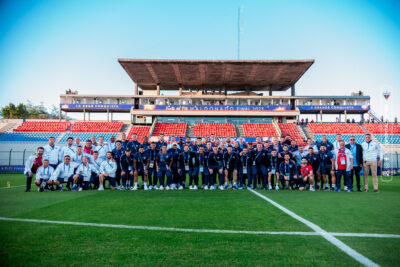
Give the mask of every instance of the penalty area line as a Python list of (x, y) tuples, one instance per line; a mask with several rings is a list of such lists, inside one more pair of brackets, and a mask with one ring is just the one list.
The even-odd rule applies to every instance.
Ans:
[(317, 225), (309, 221), (289, 210), (276, 202), (265, 196), (249, 188), (247, 189), (252, 193), (268, 202), (290, 216), (299, 221), (303, 223), (313, 230), (318, 234), (324, 238), (344, 252), (357, 261), (362, 264), (366, 266), (371, 266), (375, 267), (379, 265), (369, 259), (355, 250), (350, 247), (338, 239), (332, 234), (327, 232)]

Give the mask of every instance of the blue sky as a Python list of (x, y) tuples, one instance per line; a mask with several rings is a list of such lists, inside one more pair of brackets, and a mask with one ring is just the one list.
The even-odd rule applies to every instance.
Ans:
[(0, 4), (0, 105), (30, 100), (37, 104), (43, 101), (46, 106), (59, 103), (59, 94), (70, 88), (85, 94), (132, 94), (133, 83), (117, 61), (118, 58), (224, 59), (237, 59), (237, 6), (243, 6), (243, 28), (241, 43), (241, 59), (315, 59), (315, 63), (296, 85), (298, 95), (348, 95), (354, 91), (362, 90), (372, 98), (372, 108), (380, 114), (385, 113), (383, 91), (388, 90), (392, 92), (388, 109), (390, 118), (400, 115), (400, 89), (400, 1), (358, 1), (354, 0), (320, 1), (277, 1), (112, 1), (75, 1), (42, 1), (2, 0)]

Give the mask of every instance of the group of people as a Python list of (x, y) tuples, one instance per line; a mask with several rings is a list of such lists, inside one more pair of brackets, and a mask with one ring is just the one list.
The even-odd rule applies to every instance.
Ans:
[[(67, 140), (67, 145), (63, 147), (56, 145), (54, 137), (50, 137), (47, 145), (38, 148), (36, 153), (30, 156), (26, 162), (24, 172), (27, 178), (26, 192), (30, 192), (33, 176), (39, 192), (47, 190), (62, 191), (65, 185), (68, 190), (79, 191), (93, 189), (102, 190), (106, 188), (122, 190), (126, 189), (135, 190), (141, 189), (148, 190), (181, 190), (187, 188), (194, 190), (201, 188), (207, 190), (243, 189), (244, 188), (274, 190), (284, 189), (340, 191), (342, 176), (344, 181), (343, 189), (353, 193), (354, 176), (356, 180), (356, 190), (361, 191), (360, 171), (364, 170), (364, 192), (368, 192), (368, 174), (372, 172), (374, 191), (378, 193), (377, 166), (380, 166), (383, 156), (379, 144), (371, 140), (371, 134), (365, 134), (365, 141), (361, 144), (356, 143), (355, 136), (350, 137), (348, 145), (343, 141), (341, 135), (337, 134), (335, 143), (330, 143), (324, 135), (321, 141), (314, 143), (311, 139), (307, 139), (307, 145), (299, 144), (288, 135), (280, 138), (273, 138), (272, 143), (264, 142), (257, 136), (255, 143), (248, 143), (241, 137), (234, 141), (229, 137), (221, 139), (212, 134), (207, 138), (198, 138), (192, 143), (189, 137), (184, 141), (182, 137), (177, 140), (173, 136), (168, 144), (161, 133), (157, 142), (149, 142), (148, 137), (144, 137), (142, 142), (137, 141), (137, 134), (132, 134), (132, 140), (128, 141), (123, 132), (121, 140), (117, 140), (113, 135), (107, 143), (103, 137), (94, 137), (82, 144), (78, 136), (75, 140), (70, 136)], [(139, 177), (142, 182), (139, 187)]]

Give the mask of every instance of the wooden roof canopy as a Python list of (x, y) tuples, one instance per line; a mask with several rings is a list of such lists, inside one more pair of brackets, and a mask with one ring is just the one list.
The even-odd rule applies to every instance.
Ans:
[(234, 91), (249, 89), (255, 91), (264, 91), (268, 90), (277, 91), (284, 91), (297, 82), (314, 62), (314, 60), (177, 60), (155, 59), (118, 59), (119, 62), (131, 78), (138, 86), (144, 90), (154, 90), (158, 84), (161, 90), (177, 90), (179, 87), (195, 89), (223, 89)]

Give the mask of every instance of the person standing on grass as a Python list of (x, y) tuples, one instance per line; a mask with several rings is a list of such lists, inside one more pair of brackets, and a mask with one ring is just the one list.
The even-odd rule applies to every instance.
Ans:
[(147, 152), (149, 156), (148, 177), (149, 181), (149, 188), (150, 190), (154, 189), (156, 190), (158, 189), (157, 185), (158, 183), (158, 179), (156, 171), (156, 159), (159, 152), (156, 148), (156, 143), (154, 142), (153, 141), (150, 145), (150, 149), (147, 150)]
[[(188, 174), (189, 178), (189, 189), (193, 189), (197, 190), (198, 188), (198, 176), (195, 177), (194, 173), (194, 169), (196, 165), (197, 158), (196, 157), (196, 153), (189, 150), (190, 147), (187, 143), (184, 147), (184, 151), (179, 155), (178, 160), (178, 172), (180, 177), (180, 181), (178, 189), (180, 189), (180, 190), (185, 188), (186, 177)], [(194, 185), (193, 187), (193, 183), (194, 181)]]
[(115, 161), (117, 165), (116, 177), (117, 189), (120, 190), (121, 188), (121, 167), (120, 163), (122, 155), (126, 154), (122, 148), (122, 145), (120, 140), (119, 140), (117, 141), (116, 142), (116, 147), (112, 150), (112, 154)]
[(329, 191), (329, 185), (328, 180), (330, 174), (331, 177), (332, 191), (335, 190), (336, 186), (335, 168), (335, 164), (332, 152), (328, 150), (327, 146), (325, 144), (321, 144), (320, 146), (320, 150), (318, 154), (320, 164), (319, 169), (324, 185), (324, 189), (325, 191)]
[(111, 151), (107, 143), (104, 143), (104, 137), (100, 135), (98, 144), (95, 149), (99, 153), (99, 157), (103, 159), (104, 161), (106, 158), (106, 154)]
[(210, 151), (208, 158), (208, 165), (210, 177), (210, 189), (212, 190), (216, 189), (217, 177), (218, 174), (219, 178), (219, 185), (223, 190), (224, 176), (224, 172), (223, 155), (219, 150), (217, 146), (213, 146), (213, 152), (211, 153)]
[(267, 165), (268, 163), (267, 154), (268, 154), (267, 150), (263, 149), (263, 145), (261, 143), (257, 144), (257, 150), (252, 152), (252, 176), (253, 176), (251, 189), (257, 189), (258, 185), (257, 180), (257, 175), (259, 175), (261, 184), (264, 182), (262, 181), (267, 181), (268, 179)]
[[(380, 145), (376, 142), (371, 140), (371, 135), (366, 133), (365, 138), (365, 142), (362, 143), (363, 155), (364, 180), (364, 192), (368, 192), (368, 177), (370, 170), (372, 175), (374, 190), (374, 192), (379, 192), (378, 188), (377, 169), (378, 165), (380, 167), (382, 162), (383, 156), (383, 152), (380, 147)], [(380, 158), (379, 162), (377, 162), (378, 155)]]
[(340, 142), (343, 141), (342, 136), (341, 134), (337, 134), (336, 136), (336, 140), (333, 144), (333, 146), (332, 150), (337, 149), (339, 149), (340, 145)]
[(209, 175), (207, 163), (208, 159), (208, 153), (205, 153), (205, 149), (204, 145), (200, 145), (199, 149), (196, 154), (195, 152), (196, 158), (196, 163), (193, 174), (195, 177), (196, 175), (195, 180), (199, 181), (199, 177), (201, 177), (202, 185), (203, 185), (203, 189), (208, 190), (209, 179)]
[(149, 159), (147, 153), (145, 153), (145, 149), (143, 145), (139, 145), (139, 150), (134, 156), (134, 186), (133, 190), (137, 190), (138, 188), (138, 177), (141, 176), (142, 178), (142, 183), (145, 191), (149, 190), (148, 189), (147, 183), (148, 179), (148, 163)]
[(351, 142), (345, 146), (348, 149), (352, 152), (353, 156), (353, 170), (351, 171), (350, 178), (352, 181), (352, 185), (354, 182), (354, 174), (356, 177), (357, 187), (357, 191), (361, 192), (360, 177), (360, 172), (363, 165), (363, 150), (361, 145), (357, 143), (356, 142), (355, 136), (351, 136), (349, 140)]
[(353, 192), (352, 187), (352, 182), (350, 179), (350, 175), (351, 171), (353, 168), (353, 156), (350, 150), (346, 148), (345, 147), (345, 143), (343, 140), (339, 141), (339, 149), (335, 149), (333, 152), (335, 162), (336, 176), (336, 187), (335, 191), (340, 193), (341, 183), (341, 177), (343, 176), (344, 180), (345, 188), (348, 192)]
[(233, 151), (233, 146), (229, 144), (227, 148), (227, 151), (223, 154), (224, 168), (224, 176), (225, 178), (224, 189), (228, 189), (229, 185), (229, 188), (238, 189), (237, 182), (237, 172), (238, 158), (238, 154), (234, 152)]
[[(164, 186), (165, 176), (167, 177), (165, 190), (169, 190), (172, 183), (172, 178), (171, 167), (173, 163), (173, 159), (172, 155), (167, 152), (167, 145), (165, 142), (162, 146), (161, 151), (157, 154), (156, 159), (156, 171), (159, 182), (160, 185), (159, 190), (164, 190)], [(179, 189), (183, 189), (183, 185), (179, 185)]]
[(290, 156), (288, 153), (284, 155), (284, 161), (279, 165), (280, 179), (282, 185), (282, 189), (293, 189), (294, 178), (295, 179), (297, 179), (297, 168), (295, 163), (291, 160), (290, 161)]
[(275, 149), (272, 149), (271, 154), (268, 155), (268, 166), (267, 170), (268, 174), (268, 190), (273, 190), (272, 185), (275, 181), (275, 177), (276, 175), (276, 179), (275, 190), (280, 190), (279, 185), (279, 162), (277, 152)]
[(327, 135), (323, 135), (321, 139), (322, 139), (321, 142), (318, 143), (318, 148), (320, 149), (321, 146), (324, 145), (328, 151), (334, 150), (333, 149), (333, 144), (330, 142), (328, 140), (326, 136)]
[(68, 137), (67, 140), (67, 146), (62, 147), (61, 152), (61, 158), (65, 158), (66, 155), (70, 156), (70, 158), (72, 158), (76, 152), (76, 148), (73, 144), (73, 139), (72, 137)]
[(133, 190), (134, 164), (134, 156), (129, 148), (127, 148), (124, 153), (121, 157), (120, 163), (121, 171), (122, 185), (121, 189), (124, 188), (128, 189)]
[(53, 137), (49, 137), (48, 142), (49, 142), (48, 145), (44, 146), (44, 158), (49, 160), (50, 166), (54, 167), (52, 168), (54, 169), (57, 167), (59, 162), (61, 161), (62, 153), (61, 147), (55, 145), (55, 138)]
[(24, 173), (26, 175), (27, 179), (25, 192), (29, 192), (31, 188), (31, 184), (32, 182), (33, 176), (37, 171), (40, 166), (42, 166), (43, 162), (43, 158), (44, 148), (42, 147), (37, 147), (37, 152), (30, 156), (27, 160), (25, 164), (25, 168)]

